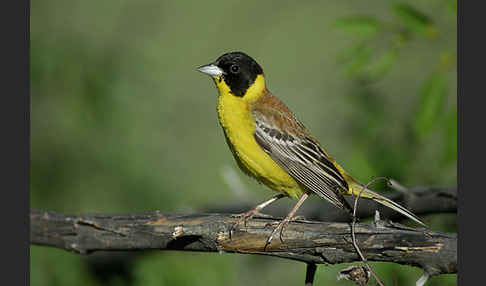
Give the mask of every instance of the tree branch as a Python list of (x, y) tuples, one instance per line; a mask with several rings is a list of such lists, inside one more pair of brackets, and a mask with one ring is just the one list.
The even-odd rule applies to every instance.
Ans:
[[(262, 250), (266, 240), (278, 220), (273, 218), (255, 217), (247, 222), (246, 228), (242, 225), (238, 226), (229, 238), (228, 231), (237, 219), (230, 215), (216, 214), (195, 214), (189, 215), (153, 213), (143, 214), (101, 214), (67, 215), (58, 213), (32, 210), (30, 217), (30, 236), (31, 244), (52, 246), (82, 254), (86, 254), (101, 250), (140, 250), (147, 249), (216, 252), (220, 251), (253, 254), (267, 255), (296, 260), (312, 264), (335, 264), (361, 261), (353, 246), (351, 238), (350, 225), (346, 223), (330, 223), (300, 220), (291, 222), (283, 233), (284, 243), (276, 238), (267, 248), (266, 253)], [(455, 234), (447, 234), (424, 229), (412, 229), (396, 224), (383, 221), (356, 224), (355, 234), (357, 242), (369, 261), (384, 261), (421, 267), (430, 275), (449, 273), (457, 273), (457, 239)]]

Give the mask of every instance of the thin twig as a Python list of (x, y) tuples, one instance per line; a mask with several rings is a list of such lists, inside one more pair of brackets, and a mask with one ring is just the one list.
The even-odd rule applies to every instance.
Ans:
[(353, 218), (351, 226), (352, 241), (355, 248), (358, 254), (370, 272), (376, 280), (379, 285), (384, 286), (385, 286), (382, 281), (381, 281), (368, 263), (366, 258), (362, 253), (358, 245), (357, 244), (355, 234), (355, 225), (357, 218), (356, 212), (358, 204), (358, 201), (360, 197), (362, 192), (370, 185), (376, 181), (382, 179), (388, 182), (388, 178), (384, 177), (378, 177), (373, 179), (365, 185), (363, 186), (355, 199), (354, 203), (353, 214)]

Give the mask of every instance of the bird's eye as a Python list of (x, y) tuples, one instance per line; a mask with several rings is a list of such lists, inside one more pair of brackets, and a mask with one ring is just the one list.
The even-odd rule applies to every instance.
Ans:
[(237, 65), (233, 65), (230, 67), (230, 71), (233, 73), (238, 73), (240, 69), (241, 68)]

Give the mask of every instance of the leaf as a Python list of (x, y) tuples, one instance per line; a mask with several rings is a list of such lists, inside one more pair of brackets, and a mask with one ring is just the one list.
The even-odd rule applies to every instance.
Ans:
[(350, 53), (350, 58), (348, 64), (344, 68), (344, 74), (348, 76), (360, 76), (363, 72), (367, 65), (368, 65), (374, 51), (369, 47), (360, 45)]
[(447, 90), (446, 78), (440, 73), (432, 73), (426, 80), (420, 92), (420, 100), (415, 121), (415, 130), (416, 134), (419, 138), (423, 138), (434, 126), (439, 120), (441, 116)]
[(335, 22), (333, 26), (338, 29), (342, 30), (342, 31), (356, 36), (365, 37), (369, 37), (375, 35), (379, 32), (381, 25), (376, 19), (362, 16), (357, 16), (359, 17), (354, 17), (350, 18), (340, 19)]
[(369, 76), (371, 80), (376, 80), (378, 79), (387, 73), (396, 61), (398, 57), (398, 51), (395, 49), (390, 49), (381, 54), (379, 58), (369, 66), (368, 75)]
[(433, 38), (438, 35), (438, 31), (431, 19), (426, 15), (420, 11), (408, 4), (404, 3), (399, 3), (394, 5), (394, 9), (395, 13), (403, 22), (406, 26), (406, 28), (421, 35)]

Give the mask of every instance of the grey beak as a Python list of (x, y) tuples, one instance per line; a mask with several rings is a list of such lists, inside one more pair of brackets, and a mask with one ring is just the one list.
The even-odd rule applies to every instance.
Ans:
[(201, 66), (196, 70), (203, 73), (214, 77), (223, 75), (223, 70), (217, 66), (211, 63), (211, 64)]

